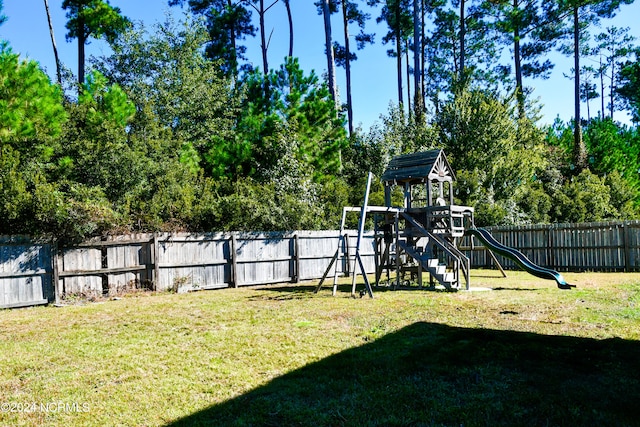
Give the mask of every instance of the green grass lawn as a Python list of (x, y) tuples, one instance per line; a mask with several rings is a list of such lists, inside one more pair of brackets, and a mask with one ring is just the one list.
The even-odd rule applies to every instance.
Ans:
[(196, 425), (281, 426), (361, 426), (626, 426), (640, 425), (640, 274), (589, 273), (564, 275), (579, 287), (568, 291), (522, 272), (510, 272), (505, 280), (496, 271), (474, 270), (471, 285), (494, 290), (473, 292), (377, 291), (374, 298), (350, 299), (347, 280), (336, 297), (331, 296), (330, 285), (314, 295), (316, 282), (178, 294), (139, 294), (112, 300), (77, 305), (0, 311), (0, 425), (119, 426)]

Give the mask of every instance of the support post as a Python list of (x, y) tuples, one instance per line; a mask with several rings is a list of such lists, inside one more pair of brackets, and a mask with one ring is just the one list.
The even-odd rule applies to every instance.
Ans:
[[(344, 261), (345, 259), (344, 266), (345, 268), (344, 273), (344, 277), (349, 277), (352, 272), (351, 263), (350, 242), (350, 238), (348, 233), (344, 233), (342, 236), (342, 243), (344, 250)], [(355, 258), (354, 261), (354, 266), (353, 271), (355, 271)]]
[(361, 258), (360, 249), (366, 219), (366, 215), (371, 182), (373, 175), (370, 171), (368, 175), (364, 199), (359, 222), (355, 256), (357, 263), (354, 267), (352, 282), (352, 296), (355, 296), (357, 271), (357, 266), (359, 266), (365, 283), (366, 289), (370, 297), (373, 298), (373, 292), (370, 284)]
[(58, 241), (54, 239), (52, 243), (52, 269), (53, 271), (52, 278), (54, 290), (55, 304), (58, 305), (61, 303), (61, 295), (60, 284), (58, 260), (58, 256), (59, 250)]
[(299, 241), (299, 237), (297, 233), (294, 236), (294, 283), (300, 283), (300, 256)]
[(236, 254), (237, 243), (235, 234), (231, 233), (230, 248), (231, 274), (230, 272), (232, 284), (232, 288), (238, 288), (239, 284), (237, 268), (237, 252)]
[(156, 290), (157, 292), (160, 278), (159, 253), (159, 238), (157, 233), (154, 233), (153, 238), (153, 269), (154, 267), (153, 275), (153, 286), (155, 292)]
[(503, 277), (505, 278), (507, 277), (506, 273), (495, 255), (491, 250), (487, 249), (486, 249), (493, 261), (500, 271)]
[[(340, 234), (337, 247), (336, 256), (338, 256), (341, 249), (341, 245), (345, 245), (344, 246), (346, 253), (346, 268), (348, 272), (349, 266), (349, 239), (348, 234), (345, 234), (344, 231), (346, 220), (347, 209), (344, 206), (341, 221), (340, 230)], [(338, 280), (338, 265), (337, 263), (334, 272), (334, 277), (332, 291), (332, 295), (335, 296), (337, 292)], [(344, 255), (343, 258), (344, 261)]]
[(401, 265), (400, 256), (400, 247), (399, 243), (400, 239), (399, 228), (399, 216), (397, 213), (395, 216), (395, 243), (396, 241), (395, 248), (395, 252), (396, 274), (396, 289), (400, 288), (401, 282), (401, 278), (400, 269)]
[(622, 223), (622, 234), (623, 242), (624, 260), (623, 258), (624, 265), (623, 272), (627, 272), (631, 271), (630, 253), (629, 242), (630, 222), (626, 221)]
[[(332, 266), (336, 263), (334, 273), (334, 277), (332, 295), (335, 296), (337, 292), (338, 270), (338, 265), (336, 262), (339, 259), (343, 238), (349, 240), (348, 237), (345, 233), (344, 238), (343, 233), (345, 225), (347, 209), (346, 207), (343, 207), (343, 211), (341, 220), (340, 231), (338, 237), (338, 242), (336, 251), (333, 256), (332, 259), (324, 273), (322, 278), (316, 288), (314, 292), (317, 293), (321, 288), (324, 281), (328, 275), (330, 271)], [(349, 262), (347, 258), (347, 266)]]

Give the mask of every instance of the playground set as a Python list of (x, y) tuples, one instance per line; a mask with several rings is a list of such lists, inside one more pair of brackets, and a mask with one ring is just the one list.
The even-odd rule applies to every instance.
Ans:
[[(333, 265), (339, 260), (354, 262), (352, 281), (352, 295), (356, 294), (356, 272), (359, 267), (365, 283), (365, 291), (361, 291), (360, 295), (368, 294), (373, 298), (373, 290), (366, 274), (360, 251), (365, 221), (369, 214), (373, 215), (375, 258), (375, 285), (380, 286), (384, 275), (386, 283), (392, 283), (391, 272), (396, 271), (394, 288), (399, 288), (415, 278), (420, 288), (429, 289), (443, 288), (451, 292), (462, 289), (463, 278), (466, 291), (470, 289), (470, 260), (459, 248), (463, 236), (469, 236), (472, 249), (475, 237), (484, 245), (498, 267), (503, 271), (494, 253), (498, 254), (513, 261), (527, 272), (541, 278), (555, 280), (560, 289), (569, 289), (574, 286), (567, 283), (558, 271), (536, 265), (519, 251), (501, 244), (487, 230), (474, 227), (474, 207), (455, 205), (453, 187), (456, 177), (442, 149), (408, 154), (394, 157), (381, 177), (385, 191), (385, 206), (368, 206), (369, 192), (372, 176), (369, 172), (363, 206), (359, 208), (353, 207), (344, 207), (341, 223), (340, 241), (337, 249), (316, 290), (320, 290)], [(348, 244), (344, 237), (346, 213), (360, 212), (357, 241), (354, 256), (348, 255), (345, 250)], [(392, 206), (392, 194), (396, 186), (402, 190), (403, 206)], [(337, 289), (338, 263), (334, 271), (333, 294)], [(423, 272), (429, 272), (429, 286), (423, 285)]]

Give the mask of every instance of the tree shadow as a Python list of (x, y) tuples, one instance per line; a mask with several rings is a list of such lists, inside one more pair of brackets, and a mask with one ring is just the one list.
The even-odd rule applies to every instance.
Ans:
[(616, 338), (600, 340), (565, 336), (550, 336), (521, 332), (462, 328), (430, 323), (416, 323), (376, 340), (342, 352), (284, 375), (243, 395), (173, 422), (169, 426), (297, 426), (429, 426), (434, 425), (497, 426), (640, 426), (640, 369), (640, 343)]

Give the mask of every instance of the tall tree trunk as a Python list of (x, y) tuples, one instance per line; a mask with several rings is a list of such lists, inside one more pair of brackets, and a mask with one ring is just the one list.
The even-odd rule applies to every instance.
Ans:
[(407, 39), (405, 49), (406, 76), (407, 86), (407, 108), (409, 113), (409, 117), (413, 116), (413, 111), (411, 103), (411, 92), (410, 81), (411, 83), (410, 74), (410, 69), (409, 46), (409, 42)]
[(465, 68), (465, 39), (466, 35), (465, 14), (465, 0), (460, 0), (460, 33), (459, 37), (460, 39), (459, 43), (460, 47), (460, 79), (462, 82), (464, 78)]
[(403, 103), (403, 95), (402, 91), (403, 87), (402, 82), (402, 53), (401, 30), (400, 26), (401, 16), (400, 0), (396, 0), (395, 5), (396, 23), (395, 33), (396, 45), (396, 49), (398, 86), (398, 100), (400, 109), (404, 112)]
[[(229, 37), (231, 45), (231, 64), (233, 71), (234, 78), (237, 77), (238, 71), (237, 47), (236, 42), (236, 34), (235, 25), (233, 20), (231, 20), (229, 31)], [(228, 8), (230, 11), (233, 9), (233, 5), (232, 0), (228, 0), (227, 3)]]
[(574, 90), (575, 99), (574, 150), (573, 156), (576, 169), (576, 173), (578, 173), (586, 167), (586, 150), (583, 141), (581, 123), (580, 96), (580, 39), (579, 16), (579, 7), (575, 6), (573, 11), (574, 25), (574, 65), (575, 69)]
[(338, 103), (337, 89), (335, 77), (335, 60), (332, 41), (332, 33), (330, 15), (330, 9), (329, 0), (323, 0), (323, 12), (325, 35), (325, 43), (327, 62), (328, 83), (332, 99), (336, 104), (336, 112), (338, 109), (337, 101)]
[(420, 85), (422, 93), (422, 106), (424, 107), (426, 104), (426, 86), (425, 79), (426, 57), (426, 46), (425, 39), (426, 41), (425, 28), (425, 24), (426, 16), (425, 9), (424, 0), (420, 0), (422, 1), (421, 31), (421, 48), (420, 52), (421, 58), (421, 66)]
[(413, 0), (414, 38), (413, 42), (414, 52), (414, 106), (416, 122), (420, 122), (422, 119), (423, 109), (424, 111), (421, 81), (422, 70), (421, 65), (421, 42), (420, 38), (421, 32), (421, 0)]
[(269, 73), (267, 53), (268, 48), (266, 40), (265, 22), (264, 18), (266, 13), (264, 5), (264, 0), (260, 0), (259, 5), (259, 20), (261, 41), (261, 45), (263, 68), (263, 72), (265, 76)]
[(610, 85), (610, 116), (611, 120), (613, 120), (614, 110), (614, 92), (615, 88), (614, 84), (615, 80), (615, 57), (612, 57), (611, 64), (610, 63), (611, 68)]
[(604, 74), (602, 62), (602, 55), (600, 55), (600, 64), (599, 71), (601, 87), (600, 86), (601, 98), (601, 111), (599, 117), (603, 120), (605, 116), (605, 112), (604, 93)]
[(57, 82), (60, 87), (62, 87), (62, 79), (61, 66), (54, 34), (54, 29), (52, 23), (48, 1), (49, 0), (44, 0), (45, 9), (46, 11), (49, 28), (50, 35), (53, 49), (55, 62), (56, 66), (56, 70)]
[(348, 26), (347, 0), (342, 0), (343, 21), (344, 29), (345, 57), (346, 88), (347, 104), (348, 128), (350, 137), (354, 132), (353, 122), (352, 95), (351, 92), (351, 81), (350, 58), (350, 46)]
[(289, 49), (288, 54), (289, 58), (293, 57), (294, 36), (293, 21), (291, 9), (290, 4), (290, 0), (283, 0), (286, 8), (288, 20), (289, 30)]
[(85, 48), (86, 40), (84, 20), (79, 16), (78, 19), (78, 34), (77, 38), (78, 42), (78, 73), (79, 91), (81, 91), (85, 80)]
[[(522, 71), (520, 41), (520, 32), (519, 23), (515, 23), (513, 32), (514, 42), (514, 64), (516, 80), (516, 98), (518, 106), (518, 110), (519, 118), (522, 119), (525, 117), (525, 102)], [(519, 4), (518, 0), (513, 0), (513, 7), (514, 11), (519, 8)]]

